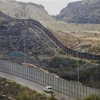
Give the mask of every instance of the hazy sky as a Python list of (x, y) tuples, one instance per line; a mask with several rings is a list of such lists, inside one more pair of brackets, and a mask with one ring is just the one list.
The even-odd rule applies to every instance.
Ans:
[(68, 3), (71, 2), (78, 1), (82, 1), (80, 0), (15, 0), (17, 1), (30, 2), (32, 2), (38, 4), (42, 4), (44, 7), (46, 11), (47, 9), (47, 12), (51, 15), (55, 15), (60, 13), (60, 10), (67, 6)]

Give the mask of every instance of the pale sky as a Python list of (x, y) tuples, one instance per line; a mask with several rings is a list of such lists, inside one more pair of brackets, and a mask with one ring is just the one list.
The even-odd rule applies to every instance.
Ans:
[(42, 4), (47, 12), (51, 15), (56, 15), (60, 13), (61, 9), (62, 9), (67, 6), (68, 3), (71, 2), (78, 1), (82, 1), (80, 0), (17, 0), (15, 1), (28, 2), (32, 2), (38, 4)]

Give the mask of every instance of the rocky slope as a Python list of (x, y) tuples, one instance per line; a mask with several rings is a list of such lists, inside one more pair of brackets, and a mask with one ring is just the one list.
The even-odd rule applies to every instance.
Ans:
[(40, 21), (40, 20), (45, 21), (52, 21), (53, 19), (53, 17), (52, 19), (42, 5), (38, 5), (33, 3), (26, 3), (18, 2), (14, 0), (0, 0), (0, 11), (12, 17), (20, 19), (28, 19), (29, 18), (34, 19)]
[(100, 23), (100, 0), (82, 0), (84, 1), (79, 1), (67, 4), (69, 5), (67, 6), (63, 9), (61, 10), (60, 14), (56, 16), (56, 20), (57, 19), (63, 20), (70, 23)]
[(31, 19), (13, 19), (6, 15), (0, 12), (0, 48), (1, 46), (0, 51), (0, 55), (2, 58), (7, 57), (7, 56), (12, 58), (13, 57), (24, 57), (25, 54), (28, 57), (34, 58), (35, 60), (35, 58), (39, 59), (39, 57), (49, 57), (53, 56), (57, 53), (59, 49), (58, 48), (54, 43), (48, 36), (44, 30), (45, 30), (45, 26), (44, 28), (40, 23), (35, 20)]

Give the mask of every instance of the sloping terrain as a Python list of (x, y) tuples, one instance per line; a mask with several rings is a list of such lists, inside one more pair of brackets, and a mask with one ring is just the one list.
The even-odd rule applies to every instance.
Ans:
[[(67, 23), (63, 23), (63, 22), (57, 22), (57, 21), (55, 21), (47, 14), (47, 12), (44, 10), (44, 8), (41, 6), (40, 5), (37, 5), (32, 3), (22, 3), (22, 2), (17, 2), (15, 0), (2, 0), (0, 1), (0, 11), (2, 11), (8, 15), (14, 17), (14, 18), (20, 18), (20, 19), (28, 19), (28, 18), (32, 18), (33, 19), (39, 20), (44, 26), (47, 27), (51, 29), (52, 33), (54, 33), (55, 36), (57, 37), (62, 43), (70, 48), (75, 50), (82, 51), (82, 52), (92, 53), (92, 54), (97, 54), (97, 55), (100, 54), (100, 47), (99, 46), (100, 45), (100, 40), (99, 40), (100, 39), (100, 30), (99, 30), (99, 25), (86, 24), (86, 25), (85, 24), (84, 25), (83, 24), (81, 25), (81, 24), (67, 24)], [(71, 8), (67, 8), (67, 9), (69, 9), (68, 11), (70, 12), (71, 11), (71, 15), (73, 15), (73, 17), (67, 15), (67, 17), (72, 18), (74, 20), (74, 18), (76, 18), (74, 15), (77, 13), (74, 11), (76, 8), (77, 5), (78, 7), (82, 7), (82, 6), (85, 7), (84, 9), (82, 8), (82, 11), (79, 12), (82, 12), (84, 10), (84, 12), (89, 14), (86, 9), (86, 11), (84, 10), (85, 8), (87, 9), (90, 11), (89, 9), (91, 9), (88, 7), (93, 6), (93, 7), (98, 5), (96, 5), (97, 3), (99, 4), (98, 2), (99, 2), (99, 0), (95, 0), (95, 2), (93, 0), (90, 0), (90, 3), (89, 0), (83, 0), (83, 1), (75, 2), (75, 4), (74, 3), (69, 4), (68, 7), (71, 7)], [(61, 15), (62, 16), (61, 14), (66, 14), (66, 8), (61, 11), (62, 13), (60, 14), (60, 15), (57, 15), (60, 16)], [(85, 7), (87, 3), (89, 5), (87, 6), (88, 8)], [(72, 11), (71, 10), (73, 10), (73, 11), (75, 14), (72, 14)], [(94, 18), (94, 17), (92, 17), (94, 21), (96, 17)], [(81, 13), (79, 14), (78, 12), (78, 15), (83, 14), (83, 13)], [(79, 20), (78, 16), (77, 17), (78, 20)], [(75, 6), (75, 9), (73, 8)], [(77, 9), (77, 10), (80, 10), (80, 9)], [(99, 15), (96, 13), (97, 15), (96, 16)], [(67, 14), (69, 14), (68, 12)], [(86, 18), (86, 17), (83, 17)], [(91, 19), (91, 18), (88, 18)], [(49, 25), (46, 25), (49, 24)], [(79, 4), (80, 3), (80, 5)], [(74, 6), (73, 5), (74, 4)], [(64, 17), (66, 19), (66, 18)]]
[(1, 78), (0, 76), (0, 100), (49, 100), (53, 99), (54, 100), (59, 100), (57, 99), (54, 97), (54, 98), (50, 96), (48, 96), (44, 94), (38, 92), (27, 87), (28, 86), (23, 86), (13, 81), (5, 79), (6, 78)]
[(100, 55), (100, 45), (99, 47), (100, 43), (100, 24), (77, 24), (67, 23), (59, 21), (57, 22), (42, 22), (42, 24), (50, 30), (58, 39), (59, 40), (65, 45), (72, 49), (77, 50), (82, 52), (86, 52), (88, 53)]
[[(11, 18), (8, 16), (0, 12), (0, 50), (1, 58), (13, 61), (15, 58), (15, 61), (22, 64), (22, 62), (26, 63), (31, 63), (30, 66), (33, 62), (33, 64), (39, 67), (42, 67), (49, 70), (49, 71), (53, 72), (57, 71), (59, 76), (62, 77), (60, 72), (63, 72), (64, 70), (64, 76), (66, 76), (65, 72), (66, 73), (68, 70), (71, 74), (70, 75), (72, 75), (74, 71), (76, 75), (77, 71), (77, 59), (75, 60), (71, 60), (76, 58), (69, 59), (71, 58), (65, 59), (61, 58), (60, 61), (58, 58), (59, 64), (57, 61), (57, 64), (56, 61), (57, 60), (56, 58), (52, 64), (52, 59), (53, 59), (55, 55), (62, 56), (67, 56), (66, 53), (63, 53), (63, 55), (60, 55), (59, 51), (61, 51), (55, 44), (48, 36), (50, 32), (37, 21), (32, 19), (17, 19)], [(54, 29), (56, 26), (57, 30), (52, 30), (57, 32), (58, 30), (59, 34), (59, 38), (57, 38), (63, 40), (64, 37), (65, 40), (68, 36), (69, 39), (67, 40), (72, 41), (75, 39), (73, 43), (79, 39), (79, 37), (74, 37), (77, 35), (72, 35), (74, 36), (69, 35), (70, 29), (65, 32), (63, 30), (62, 32), (60, 31), (59, 30), (59, 26), (60, 28), (64, 29), (60, 25), (65, 25), (60, 23), (58, 28), (58, 25), (57, 27), (55, 22)], [(79, 60), (81, 65), (82, 65), (79, 70), (82, 71), (89, 68), (89, 71), (91, 67), (96, 67), (96, 64), (88, 63), (82, 60)], [(74, 23), (72, 27), (74, 31), (70, 31), (72, 32), (76, 32), (75, 34), (78, 32), (74, 30), (76, 29), (74, 28), (77, 27)], [(81, 29), (82, 31), (84, 25), (79, 25), (79, 26), (77, 29), (77, 30), (81, 28), (79, 27), (83, 27)], [(87, 29), (89, 32), (89, 25), (88, 30), (87, 27), (84, 27), (84, 29)], [(60, 32), (61, 34), (63, 33), (63, 36), (61, 39), (60, 35), (61, 37)], [(98, 27), (94, 27), (94, 31), (96, 29), (98, 29)], [(68, 24), (65, 29), (70, 26), (71, 25), (70, 23), (68, 27)], [(66, 32), (68, 32), (67, 36), (66, 33)], [(49, 26), (49, 25), (50, 24), (46, 25)], [(58, 37), (56, 35), (54, 36)], [(55, 62), (56, 64), (55, 65), (54, 64)], [(72, 78), (73, 80), (75, 79), (73, 78)], [(98, 32), (99, 34), (99, 29)], [(54, 68), (56, 67), (57, 69)], [(52, 24), (54, 24), (53, 22)], [(53, 33), (55, 34), (57, 33)], [(71, 76), (67, 76), (69, 77)], [(70, 39), (71, 38), (73, 39)], [(9, 59), (10, 58), (12, 59)]]
[(34, 19), (40, 21), (40, 20), (47, 21), (51, 21), (55, 20), (51, 17), (49, 15), (42, 5), (38, 5), (33, 3), (28, 3), (18, 2), (14, 0), (0, 0), (0, 11), (10, 16), (11, 17), (21, 19), (30, 19), (28, 18)]
[(43, 56), (50, 57), (56, 55), (59, 50), (59, 49), (54, 43), (48, 36), (44, 30), (42, 28), (46, 29), (44, 28), (46, 27), (43, 27), (40, 23), (35, 20), (31, 19), (24, 19), (26, 20), (22, 19), (23, 20), (19, 19), (13, 19), (0, 12), (0, 43), (0, 56), (3, 57), (12, 57), (10, 58), (19, 57), (25, 57), (25, 56), (33, 58), (38, 58)]
[(72, 2), (74, 3), (69, 3), (68, 6), (67, 6), (63, 9), (61, 10), (60, 14), (58, 14), (55, 18), (60, 20), (64, 20), (65, 22), (74, 23), (100, 23), (100, 0), (81, 0), (83, 1)]

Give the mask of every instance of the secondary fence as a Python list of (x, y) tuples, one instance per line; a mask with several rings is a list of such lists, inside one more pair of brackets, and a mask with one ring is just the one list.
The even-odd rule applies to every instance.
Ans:
[(63, 50), (67, 53), (72, 55), (73, 56), (84, 59), (93, 60), (100, 60), (100, 55), (95, 55), (83, 52), (76, 51), (69, 48), (60, 42), (49, 30), (45, 29), (44, 30), (51, 39)]
[(27, 25), (30, 25), (31, 28), (31, 24), (33, 24), (39, 27), (55, 42), (56, 46), (57, 45), (63, 50), (67, 53), (72, 55), (73, 56), (84, 59), (93, 60), (100, 60), (100, 55), (96, 55), (83, 52), (76, 51), (71, 49), (72, 48), (69, 48), (63, 44), (61, 43), (63, 42), (61, 42), (48, 30), (44, 27), (38, 22), (36, 20), (30, 19), (29, 18), (30, 21), (28, 22), (32, 23)]
[(91, 88), (86, 86), (83, 86), (82, 84), (69, 81), (65, 80), (54, 75), (46, 72), (42, 70), (37, 69), (39, 68), (30, 67), (22, 65), (16, 63), (8, 62), (10, 61), (0, 60), (0, 71), (2, 72), (16, 76), (30, 81), (33, 82), (34, 82), (43, 86), (51, 85), (55, 91), (57, 91), (61, 93), (69, 96), (75, 98), (82, 99), (87, 96), (91, 94), (100, 94), (100, 89)]

